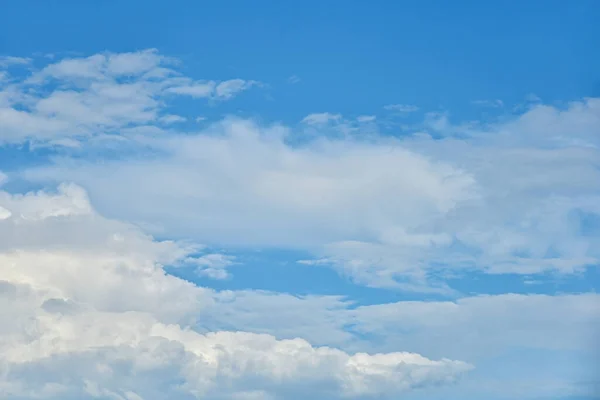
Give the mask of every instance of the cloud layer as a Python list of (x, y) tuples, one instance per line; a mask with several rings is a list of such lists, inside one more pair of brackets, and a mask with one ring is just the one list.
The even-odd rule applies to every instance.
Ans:
[[(0, 146), (2, 151), (26, 152), (38, 162), (27, 167), (6, 162), (0, 179), (0, 305), (0, 397), (65, 399), (100, 398), (131, 400), (159, 398), (254, 399), (445, 397), (442, 390), (450, 385), (480, 397), (511, 381), (511, 397), (538, 395), (531, 387), (551, 384), (542, 371), (565, 378), (551, 387), (573, 395), (577, 372), (592, 380), (598, 348), (595, 338), (600, 328), (600, 301), (596, 293), (462, 295), (449, 283), (452, 277), (509, 275), (531, 280), (576, 276), (596, 268), (600, 259), (600, 99), (588, 98), (561, 105), (530, 104), (519, 113), (494, 120), (455, 123), (449, 113), (425, 113), (422, 122), (398, 125), (395, 116), (418, 112), (416, 105), (386, 105), (384, 115), (344, 115), (328, 112), (313, 113), (298, 121), (274, 124), (231, 116), (201, 124), (195, 108), (171, 106), (182, 101), (198, 101), (213, 108), (262, 83), (235, 77), (222, 81), (185, 76), (178, 61), (150, 50), (67, 58), (40, 65), (40, 59), (0, 58)], [(193, 270), (196, 278), (229, 281), (233, 266), (244, 264), (244, 251), (263, 250), (295, 250), (304, 256), (292, 261), (307, 269), (332, 268), (355, 283), (396, 293), (423, 292), (442, 300), (360, 304), (344, 296), (303, 295), (251, 290), (216, 291), (166, 273)], [(514, 367), (482, 380), (479, 370), (492, 371), (497, 358)], [(523, 375), (540, 371), (539, 379), (522, 383)], [(575, 358), (582, 367), (576, 372), (566, 369)], [(502, 101), (479, 103), (500, 108)], [(20, 190), (34, 186), (40, 191)]]
[[(452, 271), (480, 270), (492, 274), (575, 273), (598, 263), (600, 230), (594, 222), (600, 214), (597, 128), (599, 101), (592, 99), (573, 104), (561, 111), (547, 106), (538, 106), (514, 120), (480, 128), (444, 125), (442, 140), (420, 134), (402, 138), (318, 138), (300, 146), (287, 144), (296, 131), (282, 126), (262, 127), (248, 120), (227, 119), (195, 135), (128, 136), (124, 139), (128, 146), (143, 146), (161, 154), (151, 158), (129, 155), (128, 159), (99, 163), (64, 158), (55, 160), (55, 166), (25, 171), (25, 178), (40, 182), (76, 181), (88, 188), (102, 210), (118, 217), (144, 222), (183, 237), (190, 237), (213, 244), (246, 248), (251, 246), (296, 248), (312, 252), (320, 265), (331, 265), (367, 285), (422, 290), (436, 286), (436, 276)], [(119, 200), (124, 195), (133, 201), (124, 203)], [(166, 207), (175, 210), (165, 216)], [(468, 140), (456, 138), (467, 134)]]
[(74, 185), (64, 185), (54, 194), (44, 192), (16, 195), (0, 192), (2, 219), (0, 223), (2, 279), (0, 286), (0, 344), (2, 376), (0, 394), (12, 398), (79, 398), (83, 396), (127, 399), (169, 397), (184, 393), (201, 398), (225, 398), (251, 396), (259, 398), (301, 398), (312, 393), (328, 393), (333, 397), (365, 397), (397, 394), (416, 387), (452, 382), (462, 373), (472, 368), (469, 364), (450, 360), (432, 361), (417, 354), (393, 353), (370, 355), (362, 353), (351, 355), (333, 348), (313, 347), (303, 339), (279, 340), (268, 334), (222, 331), (200, 334), (191, 327), (202, 327), (202, 319), (195, 321), (202, 308), (214, 307), (218, 294), (164, 273), (161, 264), (174, 264), (194, 251), (172, 242), (156, 242), (130, 225), (105, 219), (94, 212), (84, 191)]

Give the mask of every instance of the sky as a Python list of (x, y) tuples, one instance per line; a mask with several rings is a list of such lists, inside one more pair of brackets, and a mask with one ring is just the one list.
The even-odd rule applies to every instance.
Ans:
[(0, 393), (1, 399), (214, 400), (376, 399), (443, 400), (592, 400), (600, 397), (600, 130), (600, 3), (593, 1), (432, 1), (322, 2), (54, 1), (4, 1), (0, 18)]

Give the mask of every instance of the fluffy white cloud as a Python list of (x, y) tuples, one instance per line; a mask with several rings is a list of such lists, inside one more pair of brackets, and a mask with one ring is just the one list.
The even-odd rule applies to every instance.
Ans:
[(253, 332), (271, 334), (284, 338), (294, 337), (295, 332), (315, 343), (341, 347), (350, 352), (365, 349), (375, 352), (385, 352), (400, 348), (435, 359), (441, 357), (459, 358), (477, 365), (477, 369), (456, 386), (415, 392), (406, 397), (413, 399), (444, 398), (477, 398), (486, 396), (501, 399), (532, 398), (559, 393), (564, 396), (589, 395), (597, 378), (597, 361), (600, 354), (600, 347), (597, 338), (600, 331), (600, 297), (596, 294), (563, 294), (559, 295), (511, 294), (466, 297), (452, 301), (403, 301), (394, 303), (357, 306), (346, 299), (332, 296), (311, 296), (303, 298), (273, 293), (247, 292), (222, 293), (223, 298), (214, 306), (203, 310), (201, 318), (207, 326), (226, 326), (233, 330), (242, 327)]
[[(146, 201), (134, 201), (129, 209), (120, 215), (142, 221), (169, 204), (185, 213), (185, 221), (177, 218), (177, 213), (160, 222), (168, 232), (199, 236), (201, 242), (247, 245), (316, 246), (344, 237), (372, 238), (380, 234), (381, 225), (419, 225), (423, 214), (442, 215), (452, 209), (456, 203), (474, 197), (473, 179), (466, 173), (447, 164), (435, 162), (399, 146), (397, 141), (380, 144), (346, 141), (321, 141), (304, 148), (291, 148), (284, 143), (286, 131), (278, 127), (264, 129), (247, 121), (231, 120), (209, 128), (212, 134), (145, 139), (146, 145), (159, 147), (170, 154), (166, 160), (138, 160), (134, 163), (105, 163), (101, 166), (80, 165), (76, 168), (52, 167), (30, 171), (25, 175), (31, 179), (45, 179), (60, 175), (82, 183), (90, 189), (99, 206), (121, 214), (125, 205), (107, 197), (111, 192), (106, 185), (118, 185), (131, 198), (145, 197)], [(119, 184), (120, 179), (134, 183), (128, 188)], [(153, 176), (153, 180), (139, 179), (143, 176)]]
[(377, 353), (401, 348), (433, 358), (446, 357), (465, 359), (476, 364), (519, 350), (561, 351), (582, 354), (599, 354), (600, 344), (595, 339), (600, 332), (600, 295), (593, 293), (547, 295), (537, 294), (518, 294), (484, 295), (465, 297), (450, 301), (403, 301), (391, 303), (357, 306), (351, 300), (336, 296), (319, 296), (297, 297), (285, 294), (250, 291), (219, 293), (217, 302), (200, 310), (205, 325), (212, 328), (226, 326), (234, 330), (243, 328), (256, 333), (266, 333), (285, 338), (291, 338), (297, 333), (315, 343), (353, 350), (367, 348)]
[[(307, 115), (303, 129), (336, 136), (305, 135), (299, 145), (295, 131), (281, 126), (261, 126), (250, 121), (226, 119), (197, 133), (165, 131), (153, 124), (168, 115), (161, 97), (168, 91), (187, 90), (210, 97), (226, 97), (246, 85), (248, 81), (196, 82), (166, 67), (172, 62), (152, 51), (122, 55), (97, 55), (89, 58), (60, 61), (34, 75), (38, 80), (61, 79), (80, 90), (54, 89), (48, 96), (32, 98), (21, 85), (9, 85), (0, 98), (1, 137), (19, 141), (30, 136), (55, 139), (49, 143), (76, 146), (71, 140), (79, 133), (112, 132), (109, 150), (126, 149), (128, 158), (95, 163), (67, 157), (55, 159), (53, 167), (26, 171), (21, 177), (39, 181), (75, 181), (87, 188), (103, 213), (156, 227), (156, 231), (220, 246), (246, 247), (250, 246), (300, 248), (367, 285), (430, 291), (451, 291), (442, 283), (431, 283), (448, 269), (479, 269), (491, 274), (508, 273), (531, 274), (545, 272), (574, 273), (599, 262), (599, 227), (590, 222), (600, 214), (600, 175), (596, 166), (599, 153), (600, 99), (585, 99), (560, 108), (536, 104), (520, 115), (497, 122), (453, 125), (447, 115), (428, 114), (416, 134), (393, 138), (373, 132), (375, 124), (350, 123), (337, 114), (324, 113)], [(88, 141), (82, 150), (104, 151), (109, 140)], [(23, 110), (10, 104), (27, 104)], [(390, 109), (409, 111), (396, 105)]]
[[(236, 79), (220, 82), (195, 82), (190, 78), (181, 75), (174, 68), (176, 61), (158, 54), (156, 50), (150, 50), (117, 54), (111, 53), (99, 54), (88, 57), (64, 59), (48, 65), (39, 71), (33, 73), (25, 79), (7, 84), (0, 90), (0, 142), (20, 142), (24, 140), (45, 141), (60, 138), (95, 135), (109, 133), (118, 133), (127, 128), (160, 122), (165, 123), (178, 122), (182, 120), (163, 111), (170, 96), (176, 94), (227, 100), (240, 92), (258, 84), (254, 81)], [(11, 58), (0, 60), (0, 68), (16, 61)]]
[[(314, 139), (301, 146), (291, 146), (285, 141), (294, 133), (284, 127), (261, 127), (248, 121), (226, 120), (197, 135), (146, 138), (143, 145), (161, 149), (165, 157), (93, 164), (59, 159), (54, 167), (28, 171), (26, 178), (37, 180), (73, 180), (87, 186), (103, 211), (119, 217), (148, 222), (185, 237), (194, 237), (211, 244), (235, 246), (277, 246), (305, 249), (368, 285), (432, 291), (431, 272), (442, 273), (444, 269), (480, 269), (490, 273), (533, 274), (546, 271), (571, 273), (599, 262), (598, 228), (585, 223), (599, 213), (600, 175), (594, 165), (598, 157), (598, 100), (590, 99), (561, 110), (539, 105), (516, 119), (478, 130), (462, 126), (446, 126), (447, 134), (458, 133), (469, 135), (468, 141), (449, 137), (438, 141), (422, 135), (402, 139), (370, 138)], [(175, 206), (176, 212), (163, 219), (162, 209)], [(119, 199), (122, 194), (137, 200), (125, 205)], [(442, 283), (432, 290), (449, 291)]]
[[(332, 348), (314, 347), (302, 339), (277, 340), (273, 335), (223, 331), (200, 333), (202, 310), (212, 310), (224, 296), (164, 273), (162, 265), (188, 261), (199, 248), (171, 242), (156, 242), (131, 225), (103, 218), (94, 211), (85, 192), (78, 186), (62, 185), (56, 193), (41, 192), (18, 195), (0, 192), (0, 206), (3, 211), (0, 228), (0, 352), (3, 356), (0, 362), (0, 396), (12, 398), (105, 398), (128, 399), (167, 397), (172, 398), (223, 398), (257, 396), (276, 398), (305, 398), (316, 393), (330, 397), (393, 396), (414, 388), (453, 382), (472, 367), (467, 363), (445, 359), (433, 361), (414, 353), (350, 354)], [(225, 260), (212, 254), (198, 259), (198, 265)]]

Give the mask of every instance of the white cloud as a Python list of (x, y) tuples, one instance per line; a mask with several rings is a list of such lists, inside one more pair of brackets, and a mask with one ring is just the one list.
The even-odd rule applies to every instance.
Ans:
[(188, 85), (182, 86), (177, 86), (167, 89), (168, 92), (199, 98), (207, 98), (212, 96), (215, 90), (216, 83), (212, 81), (206, 82), (196, 82)]
[[(81, 398), (85, 396), (125, 399), (148, 398), (178, 398), (186, 395), (206, 399), (242, 398), (259, 394), (276, 398), (304, 398), (317, 393), (331, 398), (383, 396), (392, 397), (415, 388), (450, 383), (472, 368), (469, 364), (445, 359), (433, 361), (413, 353), (351, 354), (328, 347), (314, 347), (302, 339), (277, 340), (273, 335), (223, 331), (200, 333), (194, 329), (203, 326), (195, 317), (211, 310), (224, 298), (220, 295), (164, 273), (162, 266), (184, 260), (198, 249), (173, 242), (156, 242), (132, 225), (103, 218), (94, 211), (84, 191), (75, 185), (62, 185), (56, 193), (41, 192), (18, 195), (0, 192), (0, 206), (11, 213), (0, 221), (0, 265), (4, 266), (0, 275), (0, 367), (4, 371), (0, 378), (0, 396), (10, 398)], [(198, 260), (198, 264), (226, 264), (225, 258), (209, 257)]]
[(159, 118), (159, 121), (164, 124), (172, 124), (176, 123), (185, 122), (187, 119), (184, 117), (177, 115), (169, 114), (163, 116)]
[[(393, 140), (385, 144), (371, 144), (341, 140), (321, 141), (302, 148), (291, 148), (283, 143), (285, 131), (277, 127), (265, 129), (246, 121), (232, 120), (208, 128), (214, 135), (194, 135), (150, 139), (145, 143), (171, 153), (170, 157), (159, 163), (138, 160), (135, 166), (107, 163), (100, 168), (85, 164), (77, 168), (32, 170), (26, 176), (32, 179), (63, 175), (69, 180), (79, 181), (99, 192), (94, 198), (109, 209), (120, 211), (126, 205), (113, 203), (105, 196), (112, 191), (98, 187), (104, 177), (112, 176), (108, 184), (114, 185), (118, 179), (106, 167), (119, 169), (119, 177), (137, 183), (131, 193), (123, 185), (121, 195), (143, 196), (153, 201), (137, 202), (125, 215), (134, 209), (152, 214), (154, 208), (163, 209), (169, 204), (179, 204), (183, 207), (193, 206), (195, 198), (203, 200), (203, 210), (185, 211), (185, 222), (173, 214), (164, 225), (171, 233), (185, 229), (184, 235), (202, 235), (201, 242), (213, 240), (225, 244), (242, 244), (300, 246), (320, 245), (334, 238), (364, 234), (365, 239), (378, 232), (381, 223), (420, 224), (422, 212), (443, 215), (459, 201), (473, 197), (473, 180), (469, 175), (449, 165), (433, 162), (418, 154), (403, 149), (398, 141)], [(140, 173), (155, 179), (146, 186), (134, 176)], [(191, 196), (189, 205), (178, 200), (182, 189)], [(391, 196), (397, 201), (382, 209), (381, 202)], [(168, 175), (169, 186), (156, 190), (155, 182), (165, 183)], [(204, 170), (197, 164), (200, 160), (210, 171)], [(132, 219), (147, 219), (139, 214)], [(237, 160), (231, 164), (224, 160)], [(366, 184), (372, 189), (364, 191)], [(381, 212), (382, 218), (374, 218)]]
[[(297, 334), (310, 339), (311, 343), (353, 350), (368, 348), (373, 352), (386, 352), (401, 348), (433, 358), (466, 358), (476, 364), (518, 349), (535, 349), (555, 351), (593, 352), (600, 350), (594, 339), (600, 331), (600, 295), (593, 293), (560, 294), (554, 295), (509, 293), (498, 295), (476, 295), (449, 301), (402, 301), (391, 303), (357, 306), (352, 300), (339, 296), (310, 296), (298, 297), (281, 293), (239, 291), (219, 293), (217, 302), (202, 309), (200, 315), (206, 326), (213, 328), (227, 326), (232, 330), (243, 329), (258, 333), (265, 333), (284, 338), (292, 338)], [(366, 333), (368, 340), (360, 339)], [(553, 335), (543, 335), (551, 331)]]
[(13, 65), (26, 65), (30, 63), (32, 59), (28, 58), (21, 57), (7, 56), (0, 56), (0, 67), (7, 67)]
[(498, 99), (493, 99), (495, 100), (476, 100), (472, 102), (475, 105), (483, 107), (494, 108), (500, 108), (504, 106), (504, 102), (502, 100)]
[(181, 85), (171, 87), (166, 91), (173, 93), (199, 98), (209, 98), (217, 100), (229, 100), (238, 94), (255, 86), (259, 86), (259, 82), (250, 80), (236, 79), (232, 79), (220, 82), (211, 81), (199, 82), (187, 82), (183, 81)]
[(386, 352), (401, 348), (435, 359), (440, 357), (459, 358), (477, 365), (477, 369), (456, 386), (415, 393), (416, 398), (441, 398), (450, 395), (460, 398), (467, 394), (475, 398), (493, 389), (496, 398), (538, 398), (543, 393), (535, 384), (553, 382), (570, 388), (571, 392), (590, 390), (580, 381), (595, 378), (594, 370), (600, 351), (596, 338), (600, 332), (600, 297), (596, 294), (566, 294), (553, 296), (534, 294), (506, 294), (490, 296), (473, 296), (451, 301), (403, 301), (395, 303), (358, 306), (343, 298), (319, 296), (297, 297), (282, 294), (250, 292), (227, 293), (214, 309), (204, 309), (201, 319), (210, 326), (224, 324), (232, 329), (239, 327), (255, 332), (272, 334), (284, 338), (300, 333), (315, 343), (331, 346), (339, 346), (348, 351), (370, 349), (370, 352)]
[(372, 115), (361, 115), (356, 118), (358, 122), (362, 123), (373, 122), (376, 120), (376, 116)]
[(540, 97), (535, 94), (531, 93), (525, 96), (525, 100), (529, 102), (538, 103), (542, 101)]
[(405, 114), (411, 113), (415, 112), (419, 110), (419, 107), (414, 105), (402, 104), (390, 104), (385, 106), (384, 107), (385, 110), (397, 112)]
[(302, 80), (296, 75), (292, 75), (287, 79), (288, 83), (293, 84), (299, 83)]
[(241, 92), (247, 90), (252, 87), (258, 85), (258, 82), (254, 81), (248, 81), (240, 79), (233, 79), (231, 80), (223, 81), (218, 84), (215, 89), (215, 96), (220, 99), (229, 99)]
[[(102, 166), (81, 161), (58, 161), (54, 167), (27, 171), (25, 178), (36, 180), (72, 180), (88, 186), (101, 209), (121, 218), (148, 222), (181, 237), (194, 237), (203, 242), (226, 246), (262, 246), (300, 248), (327, 260), (362, 284), (431, 291), (430, 273), (444, 269), (479, 269), (487, 272), (532, 274), (548, 271), (572, 274), (600, 260), (598, 234), (581, 234), (582, 217), (600, 214), (600, 176), (594, 165), (600, 144), (596, 130), (600, 123), (600, 100), (588, 99), (563, 110), (540, 105), (513, 119), (483, 128), (435, 124), (430, 128), (466, 134), (470, 138), (434, 140), (424, 135), (401, 139), (383, 137), (327, 139), (321, 137), (300, 146), (290, 146), (285, 139), (294, 133), (282, 126), (262, 127), (247, 121), (227, 120), (211, 126), (199, 134), (148, 138), (143, 145), (161, 149), (164, 158), (106, 162)], [(122, 204), (120, 195), (135, 200)], [(163, 218), (165, 208), (177, 209)], [(328, 114), (312, 121), (330, 120)], [(443, 284), (433, 290), (449, 291)]]
[(167, 102), (173, 94), (228, 100), (241, 91), (257, 86), (259, 82), (234, 79), (222, 82), (208, 81), (194, 81), (190, 78), (182, 76), (172, 68), (177, 63), (173, 60), (158, 54), (155, 49), (129, 53), (103, 53), (84, 58), (73, 58), (63, 59), (48, 65), (23, 80), (6, 85), (0, 89), (0, 142), (47, 141), (69, 137), (114, 134), (134, 126), (142, 126), (159, 122), (167, 123), (174, 122), (170, 113), (164, 113)]
[(223, 293), (223, 301), (218, 303), (213, 310), (205, 308), (200, 319), (210, 326), (227, 326), (234, 330), (240, 327), (253, 332), (266, 333), (285, 338), (299, 334), (312, 342), (330, 346), (339, 346), (349, 351), (369, 349), (373, 352), (393, 351), (399, 348), (422, 354), (429, 358), (456, 357), (477, 365), (477, 369), (457, 385), (450, 388), (429, 389), (413, 393), (407, 397), (424, 398), (477, 398), (492, 391), (497, 399), (524, 398), (537, 398), (546, 393), (539, 385), (550, 384), (566, 396), (570, 393), (589, 393), (589, 388), (582, 381), (595, 378), (595, 367), (600, 351), (596, 338), (600, 332), (600, 298), (597, 294), (530, 295), (512, 294), (467, 297), (452, 301), (403, 301), (395, 303), (357, 306), (350, 301), (332, 296), (293, 297), (289, 295), (248, 292)]
[[(87, 187), (100, 208), (114, 217), (150, 224), (176, 237), (191, 237), (205, 243), (226, 246), (288, 247), (308, 251), (366, 285), (431, 290), (430, 277), (445, 269), (479, 269), (489, 273), (576, 272), (600, 260), (598, 230), (582, 234), (585, 216), (599, 215), (600, 175), (594, 166), (599, 155), (600, 100), (592, 98), (574, 102), (564, 109), (537, 104), (522, 114), (497, 123), (481, 122), (454, 126), (446, 114), (428, 114), (415, 136), (387, 137), (348, 123), (339, 114), (321, 113), (308, 115), (304, 120), (311, 132), (331, 134), (338, 127), (344, 128), (341, 137), (314, 135), (301, 145), (289, 145), (297, 132), (283, 126), (265, 127), (246, 121), (227, 119), (196, 133), (165, 131), (155, 125), (162, 118), (168, 118), (163, 97), (164, 92), (198, 84), (166, 67), (172, 65), (153, 50), (125, 55), (102, 55), (56, 62), (38, 74), (43, 80), (60, 79), (69, 87), (55, 90), (45, 97), (32, 97), (19, 85), (9, 85), (0, 96), (1, 139), (18, 142), (27, 138), (46, 139), (49, 144), (83, 135), (95, 135), (94, 141), (86, 141), (83, 149), (102, 150), (108, 141), (97, 138), (120, 138), (109, 147), (143, 148), (161, 154), (150, 159), (135, 154), (127, 159), (93, 163), (66, 155), (53, 161), (53, 167), (28, 170), (20, 176), (39, 182), (71, 180)], [(210, 98), (230, 96), (249, 81), (234, 80), (209, 84)], [(433, 140), (430, 133), (442, 134), (444, 140)], [(442, 284), (432, 289), (448, 291)], [(125, 74), (136, 79), (119, 80)]]
[(350, 312), (357, 323), (354, 327), (357, 331), (374, 335), (373, 340), (382, 349), (395, 347), (401, 343), (416, 352), (421, 351), (429, 356), (434, 357), (442, 352), (451, 357), (457, 354), (477, 362), (518, 348), (589, 352), (600, 351), (593, 339), (600, 331), (600, 295), (590, 294), (538, 295), (507, 294), (492, 296), (479, 296), (463, 298), (452, 302), (402, 302), (360, 307)]
[(341, 120), (342, 116), (339, 114), (334, 114), (326, 112), (322, 113), (316, 113), (310, 114), (303, 118), (302, 122), (308, 125), (321, 125), (326, 124), (330, 122), (335, 122)]
[(67, 58), (45, 67), (39, 72), (30, 77), (27, 82), (36, 83), (49, 79), (63, 80), (81, 84), (88, 80), (106, 80), (123, 77), (142, 77), (148, 73), (148, 77), (156, 77), (165, 74), (173, 74), (171, 70), (162, 67), (173, 61), (159, 54), (154, 48), (142, 51), (126, 53), (110, 53), (98, 54), (84, 58)]
[(222, 254), (213, 253), (211, 254), (206, 254), (199, 257), (188, 259), (187, 262), (197, 267), (196, 271), (199, 275), (206, 276), (213, 279), (225, 279), (230, 277), (226, 269), (228, 267), (235, 264), (235, 257)]

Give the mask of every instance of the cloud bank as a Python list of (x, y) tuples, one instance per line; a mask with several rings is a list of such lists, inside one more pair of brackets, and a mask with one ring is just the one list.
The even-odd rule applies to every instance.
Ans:
[(196, 320), (203, 308), (214, 307), (218, 294), (164, 273), (162, 265), (177, 262), (194, 250), (172, 242), (157, 242), (131, 225), (103, 218), (94, 211), (84, 191), (75, 185), (62, 185), (57, 193), (42, 192), (17, 195), (0, 192), (2, 219), (0, 223), (2, 279), (0, 286), (0, 344), (2, 375), (0, 393), (7, 398), (77, 398), (84, 396), (126, 399), (169, 397), (187, 393), (200, 398), (227, 398), (252, 395), (261, 398), (301, 398), (312, 393), (328, 393), (333, 397), (365, 397), (397, 394), (416, 387), (453, 382), (472, 367), (467, 363), (445, 359), (434, 361), (413, 353), (351, 354), (328, 347), (314, 347), (301, 338), (278, 340), (272, 335), (234, 331), (219, 331), (202, 334), (193, 329), (202, 326), (202, 319)]
[[(427, 114), (419, 124), (395, 126), (400, 134), (385, 134), (386, 119), (376, 115), (345, 116), (328, 112), (316, 113), (294, 122), (269, 123), (232, 116), (190, 127), (199, 117), (172, 105), (180, 101), (200, 101), (212, 108), (262, 84), (235, 76), (223, 81), (184, 76), (178, 61), (150, 50), (69, 58), (41, 66), (36, 59), (0, 58), (0, 147), (28, 151), (43, 161), (26, 166), (8, 164), (0, 177), (0, 304), (0, 395), (11, 398), (218, 399), (391, 398), (426, 395), (476, 373), (494, 357), (520, 356), (523, 349), (586, 358), (599, 353), (594, 337), (600, 327), (599, 299), (596, 293), (463, 295), (449, 281), (473, 273), (489, 276), (520, 276), (524, 280), (577, 276), (597, 267), (600, 256), (600, 99), (590, 97), (559, 106), (532, 103), (519, 114), (496, 120), (453, 123), (449, 114)], [(166, 268), (193, 268), (197, 276), (228, 282), (232, 267), (244, 262), (237, 254), (254, 249), (294, 250), (307, 256), (294, 260), (306, 268), (331, 268), (360, 285), (403, 293), (412, 292), (452, 296), (452, 300), (408, 301), (361, 305), (343, 296), (304, 296), (252, 290), (216, 291), (166, 273)], [(405, 114), (418, 112), (416, 105), (386, 105), (387, 112)], [(485, 382), (487, 391), (499, 382)], [(560, 363), (550, 366), (563, 374)]]

